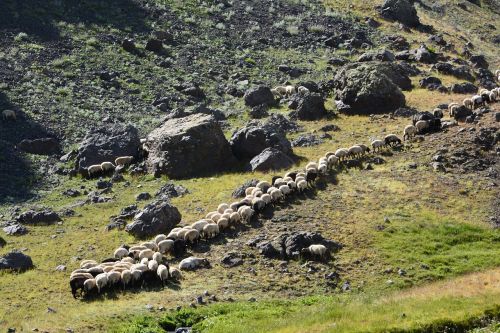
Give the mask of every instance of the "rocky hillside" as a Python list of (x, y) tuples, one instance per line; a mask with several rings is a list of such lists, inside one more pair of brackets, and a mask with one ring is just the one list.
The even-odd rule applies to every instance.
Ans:
[[(262, 320), (251, 329), (300, 331), (305, 328), (294, 322), (305, 305), (345, 302), (354, 314), (364, 302), (402, 297), (435, 280), (469, 281), (460, 275), (496, 276), (499, 263), (499, 135), (500, 108), (494, 93), (500, 81), (500, 10), (495, 0), (392, 0), (362, 1), (304, 0), (252, 1), (150, 0), (22, 1), (0, 1), (0, 225), (0, 298), (7, 306), (0, 310), (0, 327), (19, 330), (76, 331), (165, 332), (185, 325), (201, 331), (219, 332), (226, 325), (236, 332), (239, 311), (252, 312)], [(403, 128), (420, 120), (428, 124), (417, 135), (391, 147), (347, 157), (310, 181), (307, 190), (290, 195), (211, 239), (177, 246), (167, 261), (173, 267), (192, 254), (207, 259), (211, 268), (186, 273), (179, 283), (144, 285), (73, 299), (68, 284), (70, 275), (82, 259), (108, 259), (120, 244), (131, 245), (199, 220), (221, 203), (242, 200), (246, 187), (301, 168), (338, 148), (371, 143), (393, 132), (403, 139)], [(442, 316), (422, 312), (420, 300), (411, 299), (404, 305), (417, 314), (405, 323), (395, 320), (382, 327), (375, 311), (368, 328), (339, 323), (344, 331), (425, 330), (459, 324), (464, 330), (491, 325), (495, 329), (498, 283), (486, 292), (474, 293), (474, 315), (465, 316), (460, 300), (442, 301), (439, 294), (429, 298), (430, 309), (449, 308)], [(324, 244), (332, 255), (326, 260), (301, 256), (304, 248), (317, 243)], [(274, 307), (284, 321), (270, 325)], [(399, 318), (398, 310), (389, 306), (383, 309)], [(327, 314), (315, 319), (331, 323)], [(235, 301), (234, 307), (214, 303)], [(478, 94), (481, 98), (467, 102), (463, 100)], [(252, 309), (247, 308), (247, 301), (257, 301)], [(182, 306), (182, 310), (157, 313)]]

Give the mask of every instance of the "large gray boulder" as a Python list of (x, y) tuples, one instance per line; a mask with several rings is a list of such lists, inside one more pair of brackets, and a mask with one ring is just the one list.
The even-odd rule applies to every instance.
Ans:
[(24, 271), (30, 269), (34, 267), (31, 257), (24, 254), (20, 252), (11, 252), (0, 258), (0, 269), (9, 269), (17, 271)]
[(186, 117), (167, 120), (161, 127), (152, 131), (147, 138), (147, 145), (149, 152), (147, 163), (148, 170), (157, 176), (166, 175), (172, 178), (181, 178), (188, 177), (226, 170), (232, 166), (234, 161), (229, 144), (225, 137), (219, 124), (212, 116), (204, 114), (194, 114)]
[(289, 156), (278, 150), (273, 148), (267, 148), (258, 155), (253, 158), (250, 162), (250, 169), (253, 171), (260, 171), (279, 170), (288, 168), (292, 166), (294, 162)]
[(81, 172), (91, 165), (98, 164), (106, 161), (113, 162), (117, 157), (126, 156), (137, 156), (140, 145), (140, 139), (137, 129), (131, 125), (125, 125), (116, 123), (111, 125), (102, 127), (89, 132), (81, 143), (76, 156), (76, 169)]
[(405, 97), (401, 90), (385, 73), (386, 70), (375, 64), (368, 64), (362, 63), (361, 65), (351, 66), (344, 66), (336, 75), (333, 82), (339, 111), (356, 114), (366, 114), (392, 112), (398, 108), (404, 106), (406, 102)]
[(288, 155), (292, 155), (293, 153), (291, 145), (284, 133), (276, 127), (266, 124), (262, 125), (257, 123), (253, 123), (234, 132), (231, 138), (230, 143), (233, 154), (239, 159), (250, 159), (259, 154), (266, 148), (273, 148), (282, 152)]
[(412, 1), (408, 0), (386, 0), (378, 9), (381, 16), (387, 19), (394, 20), (400, 22), (409, 27), (416, 27), (420, 25), (419, 17)]
[(39, 211), (29, 210), (21, 214), (16, 218), (19, 223), (31, 225), (44, 224), (53, 224), (57, 222), (61, 221), (60, 216), (55, 212), (50, 209), (46, 209)]
[(266, 86), (257, 86), (259, 87), (252, 88), (247, 91), (244, 96), (245, 104), (251, 107), (254, 107), (262, 104), (271, 105), (275, 104), (275, 99), (272, 93), (270, 88)]
[(167, 201), (159, 200), (160, 201), (155, 201), (147, 205), (142, 211), (135, 215), (132, 223), (128, 224), (125, 228), (126, 231), (138, 238), (150, 237), (162, 233), (169, 234), (167, 233), (181, 221), (181, 215), (177, 208), (173, 206)]
[(60, 146), (58, 140), (54, 138), (41, 138), (32, 140), (26, 139), (22, 140), (17, 147), (25, 152), (32, 154), (41, 155), (50, 155), (56, 153), (60, 151)]
[(328, 114), (324, 104), (324, 100), (322, 95), (318, 93), (309, 93), (304, 96), (300, 99), (298, 103), (297, 110), (293, 112), (293, 117), (302, 120), (316, 120), (324, 118)]

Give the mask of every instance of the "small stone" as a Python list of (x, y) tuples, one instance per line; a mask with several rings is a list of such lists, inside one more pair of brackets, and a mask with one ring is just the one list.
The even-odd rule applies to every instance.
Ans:
[(388, 217), (384, 217), (384, 222), (386, 223), (390, 223), (390, 221)]
[(247, 300), (250, 302), (256, 302), (256, 298), (255, 297), (251, 297)]
[(393, 280), (390, 279), (385, 282), (390, 285), (394, 283)]
[(147, 310), (152, 311), (154, 309), (153, 305), (150, 304), (146, 304), (145, 307)]
[(350, 290), (351, 289), (350, 282), (347, 281), (343, 283), (342, 287), (342, 291), (344, 291), (345, 292)]
[(50, 307), (47, 308), (47, 313), (56, 313), (56, 310)]
[(197, 298), (196, 296), (196, 303), (199, 304), (204, 304), (203, 298), (202, 296), (198, 296)]
[(54, 269), (57, 271), (62, 272), (66, 270), (66, 266), (64, 265), (59, 265)]
[(136, 197), (136, 201), (143, 201), (151, 199), (151, 195), (150, 194), (146, 192), (141, 192), (143, 193), (139, 193)]
[(214, 302), (218, 301), (217, 297), (215, 295), (211, 295), (210, 297), (209, 295), (209, 300), (213, 302)]
[(210, 295), (208, 291), (209, 290), (205, 290), (203, 293), (204, 296), (210, 296)]
[(406, 274), (407, 274), (405, 270), (400, 268), (398, 271), (398, 275), (402, 276), (406, 276)]

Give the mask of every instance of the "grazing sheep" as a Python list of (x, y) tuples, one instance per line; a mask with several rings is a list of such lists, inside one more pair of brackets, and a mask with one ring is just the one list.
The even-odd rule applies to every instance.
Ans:
[(464, 106), (469, 109), (473, 109), (474, 104), (471, 98), (467, 98), (463, 100), (463, 106)]
[(311, 255), (322, 260), (325, 259), (328, 253), (327, 249), (324, 245), (320, 244), (313, 244), (308, 247), (301, 250), (301, 254)]
[(371, 145), (374, 151), (378, 151), (385, 146), (385, 142), (381, 140), (373, 140), (371, 143)]
[(119, 157), (115, 159), (115, 165), (118, 166), (126, 166), (132, 162), (133, 158), (133, 156), (122, 156), (124, 157)]
[(437, 108), (433, 110), (433, 113), (434, 117), (435, 117), (440, 119), (444, 117), (444, 115), (442, 109), (438, 108)]
[(320, 164), (319, 164), (318, 168), (318, 172), (323, 175), (325, 175), (328, 171), (328, 165), (326, 163), (322, 163)]
[(328, 167), (331, 168), (339, 164), (339, 159), (338, 157), (334, 155), (329, 155), (327, 159)]
[(146, 247), (147, 248), (152, 250), (153, 251), (157, 251), (158, 249), (157, 244), (153, 241), (148, 241), (150, 242), (145, 242), (141, 243), (141, 245)]
[(284, 86), (278, 86), (274, 88), (278, 93), (279, 93), (280, 97), (286, 95), (287, 93), (287, 88)]
[(251, 194), (256, 187), (249, 187), (245, 189), (245, 195), (251, 195)]
[(159, 252), (163, 254), (169, 253), (172, 251), (174, 243), (174, 241), (170, 239), (165, 239), (158, 244)]
[(453, 102), (449, 104), (448, 107), (448, 111), (450, 115), (451, 117), (452, 115), (452, 107), (456, 107), (454, 106), (458, 107), (459, 105), (458, 103), (454, 102)]
[(203, 258), (191, 257), (190, 257), (183, 259), (179, 264), (179, 269), (182, 270), (195, 270), (201, 267), (205, 267), (209, 269), (210, 265), (207, 259)]
[(180, 239), (184, 240), (185, 233), (186, 233), (190, 230), (192, 229), (190, 228), (185, 227), (183, 228), (177, 233), (178, 237), (178, 239)]
[(105, 274), (107, 274), (107, 285), (111, 288), (118, 285), (120, 283), (121, 279), (121, 272), (115, 271), (111, 271)]
[(97, 266), (99, 264), (94, 260), (82, 260), (80, 264), (80, 268), (84, 269), (88, 269), (88, 268)]
[(258, 188), (263, 192), (267, 192), (268, 188), (272, 186), (271, 185), (269, 182), (265, 181), (261, 181), (257, 183), (256, 187)]
[(103, 172), (114, 171), (115, 169), (115, 165), (114, 165), (110, 162), (102, 162), (100, 165)]
[(129, 257), (125, 257), (120, 261), (132, 264), (136, 263), (135, 262), (135, 260), (133, 258)]
[(429, 122), (425, 120), (421, 120), (417, 122), (416, 122), (415, 126), (417, 129), (418, 133), (422, 133), (423, 131), (429, 127)]
[(221, 231), (228, 228), (230, 224), (230, 222), (229, 218), (223, 217), (217, 221), (217, 225)]
[(290, 85), (288, 85), (284, 88), (286, 88), (286, 94), (287, 96), (291, 96), (291, 95), (295, 94), (296, 90), (294, 86)]
[(123, 289), (124, 289), (132, 282), (133, 278), (132, 272), (128, 269), (121, 271), (121, 278)]
[(308, 184), (310, 184), (314, 183), (317, 177), (317, 170), (315, 169), (307, 169), (306, 171), (306, 175), (305, 179)]
[(199, 220), (191, 225), (192, 229), (194, 229), (200, 232), (202, 231), (205, 225), (209, 224), (209, 221), (205, 220)]
[(203, 229), (203, 233), (206, 238), (212, 238), (216, 237), (219, 233), (219, 228), (217, 224), (207, 224)]
[(101, 165), (92, 165), (87, 168), (87, 170), (88, 176), (91, 177), (97, 174), (102, 172), (102, 168)]
[(148, 266), (147, 265), (142, 263), (137, 263), (139, 264), (133, 264), (130, 269), (133, 273), (134, 270), (137, 270), (143, 272), (147, 270), (148, 268)]
[(254, 212), (251, 207), (247, 206), (243, 206), (238, 209), (238, 213), (240, 214), (241, 218), (243, 221), (248, 223), (253, 215), (254, 213)]
[(238, 212), (234, 212), (230, 214), (230, 223), (233, 224), (237, 223), (241, 221), (241, 216)]
[(159, 235), (155, 236), (154, 241), (157, 245), (162, 241), (167, 239), (167, 236), (163, 234), (157, 234)]
[(164, 265), (159, 265), (157, 269), (157, 274), (163, 285), (164, 287), (165, 285), (165, 283), (168, 279), (170, 274), (169, 273), (169, 269)]
[(265, 208), (266, 204), (264, 200), (262, 198), (258, 197), (252, 200), (252, 202), (251, 206), (254, 211), (258, 213), (259, 212)]
[(401, 139), (400, 139), (394, 134), (388, 134), (384, 139), (385, 146), (386, 145), (391, 146), (394, 144), (400, 144), (402, 143)]
[(200, 233), (199, 231), (195, 229), (192, 229), (187, 232), (186, 232), (184, 236), (184, 240), (188, 243), (194, 244), (200, 237)]
[(84, 284), (87, 279), (93, 279), (92, 275), (88, 273), (77, 273), (73, 274), (73, 272), (70, 277), (70, 286), (73, 297), (76, 298), (76, 294), (78, 290), (84, 291)]
[(228, 204), (227, 203), (223, 203), (219, 205), (217, 209), (217, 212), (221, 214), (224, 213), (225, 210), (229, 208), (230, 208)]
[(9, 120), (16, 121), (17, 118), (16, 115), (15, 111), (11, 110), (3, 110), (2, 113), (2, 119), (5, 121)]
[(404, 129), (403, 141), (404, 140), (409, 139), (416, 135), (418, 131), (416, 127), (412, 125), (407, 125)]
[(280, 98), (282, 96), (278, 91), (276, 88), (272, 88), (271, 91), (272, 95), (273, 93), (274, 98)]
[(351, 147), (348, 149), (348, 156), (358, 157), (362, 155), (363, 151), (363, 150), (360, 146), (356, 145)]
[(176, 268), (173, 267), (169, 269), (169, 271), (171, 278), (177, 281), (181, 280), (182, 278), (182, 274), (180, 270)]
[(449, 107), (449, 115), (450, 117), (454, 117), (454, 116), (457, 112), (460, 106), (458, 105), (451, 105), (453, 106)]
[(492, 103), (496, 101), (497, 100), (496, 93), (493, 91), (492, 91), (488, 94), (490, 102), (492, 102)]
[(159, 263), (155, 260), (150, 260), (148, 263), (148, 270), (152, 271), (156, 271), (158, 267)]
[(153, 250), (149, 249), (145, 249), (147, 250), (142, 250), (139, 254), (139, 259), (141, 260), (145, 258), (149, 260), (151, 260), (152, 259), (154, 254)]
[(310, 92), (309, 89), (303, 86), (299, 86), (298, 89), (297, 88), (299, 94), (304, 95)]
[(131, 270), (132, 279), (131, 283), (135, 286), (137, 286), (140, 284), (142, 277), (142, 275), (143, 271), (135, 269), (136, 270)]
[(484, 104), (484, 102), (482, 96), (478, 95), (474, 95), (471, 99), (473, 104), (473, 109), (474, 109)]
[(159, 252), (155, 252), (153, 256), (153, 260), (158, 261), (156, 262), (161, 263), (163, 261), (163, 257), (161, 253)]
[(349, 154), (349, 153), (348, 149), (342, 148), (336, 150), (335, 155), (339, 160), (340, 161), (341, 161), (346, 158)]
[(293, 180), (295, 181), (296, 176), (297, 178), (297, 172), (295, 171), (291, 171), (293, 172), (287, 172), (285, 175), (285, 177), (289, 177)]
[(105, 288), (108, 282), (108, 280), (107, 273), (103, 273), (96, 276), (95, 279), (97, 287), (99, 293)]
[(115, 258), (121, 259), (129, 255), (129, 251), (127, 249), (123, 248), (119, 248), (115, 250), (114, 255)]
[(97, 285), (96, 286), (96, 281), (94, 278), (90, 278), (90, 279), (85, 280), (83, 286), (83, 290), (85, 294), (86, 295), (88, 296), (90, 294), (96, 289)]

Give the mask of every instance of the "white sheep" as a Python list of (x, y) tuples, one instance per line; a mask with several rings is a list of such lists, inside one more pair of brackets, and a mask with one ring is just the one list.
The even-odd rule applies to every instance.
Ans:
[(151, 259), (153, 258), (154, 252), (154, 251), (150, 249), (145, 249), (147, 250), (142, 250), (139, 254), (139, 259), (141, 260), (145, 258), (150, 260)]
[(217, 227), (218, 225), (219, 230), (223, 230), (228, 228), (230, 224), (230, 219), (225, 217), (221, 217), (217, 222)]
[(256, 187), (249, 187), (245, 189), (245, 195), (250, 195), (253, 191), (255, 188)]
[(161, 263), (163, 259), (162, 253), (158, 252), (155, 252), (153, 256), (153, 260), (154, 260), (159, 263)]
[(297, 181), (297, 188), (299, 192), (302, 192), (307, 189), (308, 185), (306, 180), (305, 179), (301, 179)]
[(158, 249), (157, 244), (153, 241), (147, 241), (149, 242), (145, 242), (141, 243), (141, 246), (143, 246), (153, 251), (157, 251)]
[(172, 267), (169, 270), (171, 278), (177, 281), (178, 281), (182, 279), (182, 274), (180, 270), (176, 268)]
[(167, 236), (163, 234), (159, 234), (155, 236), (154, 241), (157, 245), (162, 241), (167, 239)]
[(238, 209), (238, 212), (244, 222), (249, 222), (254, 213), (254, 211), (248, 206), (243, 206)]
[(304, 95), (310, 92), (309, 89), (303, 86), (299, 86), (298, 89), (297, 88), (299, 94)]
[(415, 127), (417, 128), (418, 133), (420, 133), (429, 127), (429, 122), (425, 120), (420, 120), (415, 123)]
[[(193, 244), (198, 240), (200, 236), (200, 232), (199, 231), (195, 229), (192, 229), (185, 233), (184, 238), (185, 241), (190, 243)], [(202, 230), (204, 230), (203, 228)]]
[(374, 151), (380, 150), (380, 149), (384, 147), (385, 144), (384, 141), (376, 139), (371, 142), (371, 145)]
[(133, 159), (133, 156), (122, 156), (124, 157), (119, 157), (115, 159), (115, 165), (118, 166), (125, 166), (131, 163)]
[(177, 233), (178, 239), (184, 239), (185, 234), (190, 230), (191, 230), (193, 229), (189, 228), (187, 227), (188, 226), (184, 227)]
[(463, 101), (463, 106), (469, 109), (473, 109), (473, 106), (474, 104), (471, 98), (465, 98)]
[(474, 95), (471, 99), (473, 103), (473, 109), (474, 109), (483, 104), (483, 99), (481, 95)]
[(102, 274), (98, 274), (95, 278), (97, 288), (99, 293), (100, 293), (103, 288), (105, 288), (108, 283), (108, 278), (107, 273), (100, 273)]
[(215, 224), (207, 224), (203, 229), (203, 233), (206, 238), (211, 238), (216, 237), (219, 233), (219, 229), (218, 225), (214, 223)]
[(416, 135), (418, 131), (416, 127), (412, 125), (406, 125), (403, 132), (404, 133), (403, 138), (403, 140), (409, 139)]
[(337, 149), (335, 153), (335, 156), (341, 161), (346, 158), (349, 154), (348, 149), (342, 148), (338, 149)]
[(159, 264), (158, 263), (156, 260), (151, 260), (149, 261), (148, 262), (148, 270), (152, 271), (156, 271), (158, 267)]
[(87, 294), (88, 294), (97, 287), (96, 281), (94, 278), (90, 278), (90, 279), (85, 280), (83, 284), (83, 289), (86, 295)]
[(82, 260), (80, 264), (80, 268), (85, 269), (86, 269), (97, 266), (99, 264), (94, 260)]
[(497, 96), (495, 92), (494, 91), (490, 91), (488, 95), (489, 95), (489, 98), (490, 102), (495, 102), (497, 100)]
[(121, 271), (121, 279), (123, 286), (123, 288), (126, 288), (128, 284), (130, 284), (133, 278), (132, 273), (132, 272), (128, 269)]
[(179, 269), (182, 270), (193, 270), (197, 269), (201, 267), (209, 267), (210, 265), (207, 259), (203, 258), (191, 257), (190, 257), (183, 259), (179, 264)]
[(90, 177), (103, 171), (101, 166), (100, 164), (98, 165), (91, 165), (87, 168), (87, 172), (89, 176)]
[(164, 265), (159, 265), (156, 271), (156, 272), (162, 283), (164, 285), (167, 280), (169, 275), (169, 271), (167, 267)]
[(451, 105), (453, 106), (449, 107), (449, 115), (450, 117), (454, 117), (455, 113), (456, 115), (460, 106), (457, 104), (455, 105)]
[(459, 107), (459, 104), (454, 102), (453, 102), (449, 104), (448, 107), (448, 111), (450, 116), (453, 116), (452, 108), (455, 107)]
[(302, 252), (304, 254), (310, 254), (314, 256), (321, 258), (319, 259), (324, 259), (326, 256), (328, 252), (327, 248), (324, 245), (320, 244), (313, 244), (306, 248), (302, 249), (301, 253)]
[(15, 111), (11, 110), (3, 110), (2, 113), (2, 119), (6, 121), (9, 120), (16, 121), (17, 118), (16, 115)]
[(362, 155), (363, 151), (363, 150), (360, 146), (356, 145), (351, 147), (348, 149), (348, 156), (358, 157)]
[(287, 94), (287, 88), (284, 86), (278, 86), (274, 88), (278, 93), (281, 96), (283, 96)]
[(231, 212), (230, 219), (230, 223), (233, 224), (237, 223), (241, 221), (241, 215), (237, 212), (233, 212), (232, 214)]
[(115, 165), (112, 164), (114, 163), (108, 162), (102, 162), (100, 165), (103, 172), (113, 171), (115, 169)]
[(287, 185), (289, 184), (284, 184), (286, 185), (281, 185), (278, 190), (282, 193), (283, 196), (289, 195), (291, 192), (291, 190), (289, 186)]
[(280, 98), (281, 96), (281, 95), (276, 88), (272, 88), (271, 91), (272, 95), (273, 93), (274, 98)]
[(217, 212), (221, 214), (224, 213), (225, 210), (229, 208), (229, 205), (227, 203), (223, 203), (219, 205), (217, 209)]
[(192, 224), (191, 227), (199, 232), (201, 232), (203, 229), (205, 225), (209, 224), (209, 221), (202, 219), (204, 220), (200, 220)]
[(295, 94), (296, 90), (294, 86), (292, 85), (288, 85), (284, 88), (286, 88), (286, 94), (287, 96), (291, 96), (291, 95)]
[(324, 163), (320, 163), (322, 164), (319, 164), (318, 168), (318, 172), (323, 175), (327, 173), (328, 169), (328, 164)]
[(159, 252), (163, 254), (164, 254), (168, 253), (172, 251), (174, 245), (174, 241), (171, 239), (166, 239), (158, 243)]
[(127, 249), (123, 248), (119, 248), (115, 250), (114, 255), (115, 258), (122, 259), (124, 257), (128, 256), (129, 252)]
[(265, 181), (261, 181), (257, 183), (256, 187), (257, 187), (263, 192), (267, 192), (267, 189), (272, 186), (271, 185), (269, 182)]
[(327, 161), (328, 164), (327, 164), (329, 168), (331, 168), (335, 166), (339, 163), (339, 158), (333, 154), (333, 155), (328, 156)]
[(122, 262), (131, 263), (129, 264), (134, 264), (135, 262), (136, 261), (132, 258), (127, 256), (127, 257), (122, 258), (121, 261)]

